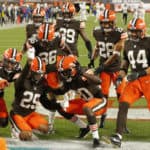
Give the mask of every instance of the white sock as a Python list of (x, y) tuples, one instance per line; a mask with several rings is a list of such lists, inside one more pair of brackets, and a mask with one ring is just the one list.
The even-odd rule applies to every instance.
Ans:
[(57, 112), (53, 111), (50, 111), (49, 114), (49, 124), (53, 125), (54, 124), (55, 114)]
[(92, 137), (96, 139), (99, 139), (98, 127), (97, 123), (95, 124), (90, 125), (90, 129), (92, 133)]
[(73, 116), (71, 119), (71, 121), (81, 128), (86, 128), (87, 126), (87, 125), (83, 120), (76, 116)]

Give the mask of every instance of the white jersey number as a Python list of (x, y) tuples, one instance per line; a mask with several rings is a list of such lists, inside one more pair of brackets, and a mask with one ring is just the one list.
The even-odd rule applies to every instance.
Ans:
[(104, 58), (107, 58), (111, 56), (113, 52), (114, 44), (112, 43), (98, 42), (99, 51), (99, 55)]
[(41, 52), (39, 55), (40, 58), (44, 61), (45, 61), (46, 65), (51, 64), (57, 63), (56, 62), (56, 58), (57, 54), (56, 56), (57, 50), (53, 50), (49, 52)]
[(79, 88), (77, 91), (84, 100), (87, 101), (92, 98), (93, 98), (93, 94), (86, 88)]
[(36, 107), (37, 101), (39, 100), (40, 96), (40, 94), (31, 92), (32, 91), (26, 91), (23, 93), (26, 98), (23, 98), (21, 101), (20, 106), (27, 109), (33, 109), (33, 111)]
[(140, 50), (137, 55), (137, 58), (134, 57), (134, 50), (130, 50), (128, 53), (128, 58), (133, 69), (136, 69), (136, 63), (139, 64), (143, 65), (142, 66), (142, 68), (144, 68), (148, 67), (148, 62), (146, 56), (145, 50)]
[(63, 39), (64, 37), (66, 42), (71, 44), (74, 43), (75, 43), (75, 30), (73, 29), (60, 28), (60, 31), (63, 35)]

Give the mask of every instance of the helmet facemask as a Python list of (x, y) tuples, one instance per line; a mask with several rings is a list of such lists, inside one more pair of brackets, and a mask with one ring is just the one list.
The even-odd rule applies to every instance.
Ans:
[(130, 40), (137, 41), (138, 42), (143, 36), (143, 31), (141, 30), (128, 30), (128, 33)]
[(114, 27), (114, 22), (112, 21), (100, 21), (100, 25), (104, 32), (108, 33), (112, 31)]
[(74, 67), (61, 71), (60, 72), (60, 76), (63, 80), (67, 82), (71, 82), (72, 80), (76, 78), (76, 74), (77, 72), (75, 67)]
[(3, 65), (4, 69), (7, 73), (11, 73), (11, 72), (15, 71), (19, 63), (14, 59), (8, 59), (4, 58), (3, 61)]
[(33, 19), (34, 24), (38, 25), (38, 26), (44, 22), (44, 16), (39, 15), (35, 15), (34, 14)]
[(41, 73), (31, 71), (31, 80), (36, 84), (38, 84), (41, 80), (44, 75), (45, 74), (41, 72)]
[(76, 78), (77, 76), (77, 64), (76, 66), (77, 61), (75, 57), (71, 56), (65, 56), (65, 57), (61, 59), (59, 63), (58, 70), (60, 77), (60, 78), (66, 82), (70, 82)]
[(10, 48), (6, 50), (5, 51), (3, 55), (3, 65), (4, 69), (7, 73), (11, 73), (11, 72), (15, 71), (19, 64), (22, 58), (22, 54), (19, 52), (18, 52), (16, 48)]

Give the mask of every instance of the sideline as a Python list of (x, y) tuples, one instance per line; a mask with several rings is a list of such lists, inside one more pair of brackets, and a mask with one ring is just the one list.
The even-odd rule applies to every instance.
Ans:
[(5, 24), (4, 26), (0, 26), (0, 30), (4, 30), (16, 28), (24, 27), (28, 24), (27, 23), (24, 23), (20, 24)]
[[(27, 142), (17, 141), (13, 140), (15, 139), (9, 139), (8, 137), (7, 142), (9, 150), (89, 150), (93, 149), (92, 146), (92, 141), (78, 140), (40, 140)], [(150, 142), (122, 142), (122, 147), (117, 149), (124, 150), (136, 150), (137, 148), (140, 150), (149, 150), (150, 146)], [(102, 150), (100, 149), (107, 150), (117, 150), (115, 149), (117, 148), (113, 148), (112, 145), (101, 142), (101, 146), (95, 149), (98, 150)]]

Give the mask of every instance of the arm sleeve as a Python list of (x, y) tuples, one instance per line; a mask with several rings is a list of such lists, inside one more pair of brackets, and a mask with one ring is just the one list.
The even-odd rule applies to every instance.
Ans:
[(55, 98), (51, 99), (48, 99), (46, 92), (43, 92), (43, 93), (40, 98), (40, 102), (46, 109), (51, 110), (57, 110), (61, 109), (61, 107), (59, 103), (57, 103)]
[(23, 80), (27, 77), (29, 70), (30, 66), (27, 62), (24, 68), (21, 73), (21, 74), (17, 80), (16, 79), (15, 86), (17, 87), (24, 84), (25, 80)]

